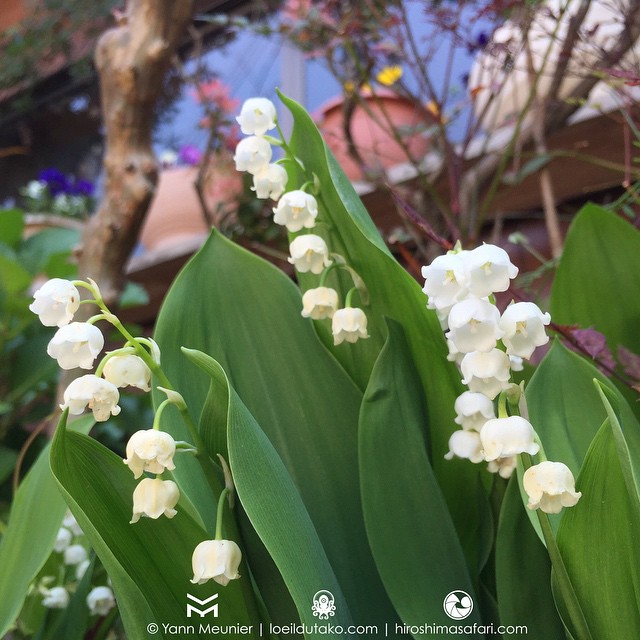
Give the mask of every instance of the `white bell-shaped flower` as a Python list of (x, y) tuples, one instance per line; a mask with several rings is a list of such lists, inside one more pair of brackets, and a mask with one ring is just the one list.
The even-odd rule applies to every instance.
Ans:
[(83, 535), (83, 531), (75, 518), (68, 508), (63, 519), (63, 526), (68, 529), (76, 536)]
[(162, 473), (166, 470), (176, 469), (173, 460), (176, 449), (176, 444), (172, 436), (168, 433), (153, 429), (135, 431), (126, 445), (126, 458), (124, 462), (133, 472), (136, 479), (141, 476), (143, 472), (158, 474)]
[(255, 191), (257, 198), (263, 199), (270, 198), (277, 201), (285, 190), (287, 185), (288, 177), (286, 170), (279, 164), (271, 163), (254, 175), (252, 190)]
[(530, 358), (536, 347), (546, 344), (550, 340), (545, 331), (545, 326), (550, 324), (551, 318), (549, 313), (543, 313), (535, 303), (529, 302), (518, 302), (508, 306), (500, 318), (500, 327), (504, 334), (502, 339), (509, 355), (522, 357), (526, 359)]
[(44, 283), (34, 294), (34, 302), (29, 305), (29, 309), (39, 316), (41, 323), (45, 326), (56, 326), (61, 327), (70, 323), (80, 304), (80, 296), (78, 290), (73, 283), (64, 279), (54, 278)]
[(270, 163), (272, 156), (272, 149), (270, 144), (265, 139), (255, 136), (242, 139), (237, 145), (234, 157), (235, 164), (238, 171), (246, 171), (254, 175), (264, 170)]
[(115, 598), (112, 590), (107, 586), (97, 586), (92, 589), (87, 596), (86, 601), (88, 607), (91, 615), (105, 616), (116, 606)]
[(422, 276), (426, 279), (423, 291), (428, 297), (429, 303), (429, 308), (441, 310), (445, 307), (449, 307), (463, 299), (467, 294), (468, 277), (465, 266), (466, 250), (456, 253), (449, 253), (435, 258), (430, 265), (422, 267)]
[(306, 318), (311, 318), (314, 320), (320, 320), (333, 317), (338, 307), (339, 301), (338, 294), (334, 289), (326, 287), (319, 287), (312, 289), (308, 289), (303, 295), (302, 299), (303, 307), (301, 315)]
[(285, 226), (289, 232), (295, 233), (305, 228), (309, 229), (315, 227), (315, 220), (318, 214), (318, 209), (317, 202), (314, 196), (301, 190), (295, 190), (284, 194), (278, 202), (277, 206), (273, 209), (274, 213), (274, 223)]
[(461, 426), (464, 430), (473, 430), (479, 432), (486, 421), (496, 417), (493, 403), (486, 395), (476, 392), (466, 391), (456, 399), (454, 406), (457, 416), (454, 421)]
[(470, 251), (466, 259), (466, 264), (468, 271), (468, 285), (470, 293), (480, 298), (486, 297), (494, 293), (506, 291), (510, 284), (510, 280), (516, 277), (518, 273), (518, 268), (512, 264), (506, 250), (491, 244), (484, 244)]
[(540, 509), (546, 513), (559, 513), (563, 507), (571, 507), (577, 503), (582, 494), (575, 491), (575, 482), (573, 474), (565, 464), (558, 462), (544, 461), (531, 467), (523, 474), (523, 487), (528, 496), (528, 509)]
[(63, 552), (70, 546), (73, 536), (72, 532), (68, 529), (62, 526), (58, 531), (54, 545), (54, 551), (61, 553)]
[(449, 452), (444, 455), (445, 459), (450, 460), (455, 457), (467, 459), (474, 463), (482, 462), (484, 459), (479, 432), (468, 430), (457, 430), (451, 436), (449, 440)]
[(511, 370), (515, 372), (520, 372), (524, 370), (523, 362), (523, 358), (518, 356), (510, 355), (509, 357)]
[(269, 99), (260, 97), (254, 97), (246, 100), (242, 105), (240, 115), (236, 117), (236, 121), (240, 124), (241, 130), (243, 134), (248, 135), (262, 136), (268, 131), (275, 128), (277, 115), (275, 105)]
[(77, 565), (76, 564), (75, 572), (76, 580), (81, 581), (84, 576), (91, 563), (89, 559), (87, 559)]
[(137, 523), (142, 516), (157, 519), (163, 515), (168, 518), (172, 518), (178, 513), (174, 508), (179, 500), (180, 494), (176, 483), (170, 480), (163, 480), (159, 478), (144, 478), (136, 487), (133, 494), (133, 513), (130, 524)]
[(447, 360), (451, 362), (455, 362), (459, 366), (461, 362), (465, 355), (458, 350), (455, 344), (452, 340), (448, 339), (446, 340), (448, 351)]
[(525, 419), (519, 416), (512, 416), (504, 418), (496, 418), (487, 421), (480, 432), (480, 437), (485, 459), (489, 462), (501, 458), (509, 457), (523, 453), (534, 455), (539, 452), (539, 446), (535, 441), (535, 432), (531, 424)]
[(103, 370), (103, 375), (105, 379), (120, 388), (130, 386), (138, 388), (146, 392), (150, 391), (150, 386), (151, 372), (148, 366), (139, 356), (132, 354), (125, 354), (111, 357), (106, 361)]
[(88, 555), (87, 550), (83, 546), (78, 544), (74, 544), (65, 549), (64, 554), (64, 565), (77, 565), (83, 562), (88, 559)]
[(499, 327), (500, 314), (496, 306), (483, 299), (470, 297), (454, 305), (449, 312), (448, 319), (449, 330), (445, 337), (453, 341), (459, 351), (463, 353), (469, 353), (473, 351), (489, 352), (496, 347), (497, 341), (503, 334)]
[(70, 599), (69, 593), (63, 586), (53, 587), (53, 588), (44, 590), (44, 597), (42, 601), (42, 605), (47, 608), (54, 609), (64, 609), (68, 606)]
[(368, 338), (367, 325), (367, 317), (362, 309), (347, 307), (336, 311), (333, 316), (332, 321), (332, 332), (334, 339), (334, 345), (339, 345), (345, 340), (350, 343), (354, 343), (361, 339)]
[(488, 471), (492, 473), (498, 473), (503, 479), (509, 479), (512, 475), (517, 466), (517, 456), (508, 456), (510, 457), (500, 458), (488, 462), (487, 467)]
[(100, 330), (92, 324), (82, 322), (73, 322), (60, 328), (49, 342), (47, 352), (50, 356), (58, 361), (58, 365), (63, 369), (67, 370), (79, 367), (85, 369), (91, 369), (97, 356), (104, 346), (104, 339)]
[(98, 377), (93, 374), (87, 374), (72, 381), (66, 389), (63, 396), (64, 402), (59, 406), (63, 410), (67, 408), (72, 415), (81, 415), (86, 408), (91, 409), (97, 422), (107, 421), (111, 415), (118, 415), (121, 409), (118, 405), (119, 395), (117, 387), (109, 381)]
[(310, 272), (314, 274), (320, 274), (324, 269), (333, 263), (329, 258), (329, 252), (326, 243), (322, 237), (314, 234), (306, 234), (296, 237), (290, 244), (290, 255), (288, 262), (294, 265), (297, 270), (302, 273)]
[(469, 386), (470, 391), (482, 393), (492, 400), (503, 390), (509, 387), (510, 369), (510, 361), (508, 355), (496, 348), (487, 353), (478, 351), (472, 352), (465, 355), (460, 365), (463, 377), (462, 383)]
[(194, 576), (191, 582), (195, 584), (203, 584), (211, 579), (225, 587), (230, 580), (239, 579), (238, 569), (242, 558), (241, 550), (234, 541), (226, 540), (209, 540), (201, 543), (195, 548), (192, 557), (192, 565)]

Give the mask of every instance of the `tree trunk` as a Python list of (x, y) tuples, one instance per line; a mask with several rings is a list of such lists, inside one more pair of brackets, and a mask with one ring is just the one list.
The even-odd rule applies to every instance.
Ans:
[(144, 217), (154, 193), (158, 177), (156, 163), (151, 143), (155, 106), (162, 90), (164, 76), (192, 14), (194, 0), (129, 0), (126, 12), (118, 17), (119, 24), (102, 35), (97, 44), (95, 60), (100, 80), (102, 107), (106, 136), (105, 168), (106, 178), (104, 194), (97, 213), (88, 220), (83, 236), (79, 260), (79, 278), (91, 277), (98, 283), (107, 305), (116, 302), (124, 283), (124, 267), (135, 245)]

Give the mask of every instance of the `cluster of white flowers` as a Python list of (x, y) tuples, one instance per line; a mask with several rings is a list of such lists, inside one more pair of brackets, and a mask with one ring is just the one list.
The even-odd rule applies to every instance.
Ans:
[[(44, 283), (34, 294), (34, 302), (29, 306), (45, 326), (57, 326), (58, 330), (49, 343), (47, 351), (63, 369), (83, 368), (91, 370), (104, 345), (103, 335), (92, 321), (108, 320), (127, 335), (118, 320), (105, 307), (95, 282), (70, 281), (56, 278)], [(162, 516), (173, 518), (177, 513), (176, 506), (180, 497), (178, 485), (172, 480), (163, 480), (159, 475), (175, 469), (176, 442), (171, 435), (159, 429), (160, 415), (167, 404), (184, 404), (182, 396), (173, 390), (157, 387), (167, 394), (167, 399), (158, 408), (154, 421), (154, 428), (135, 432), (127, 442), (125, 463), (133, 473), (136, 480), (146, 473), (156, 476), (143, 478), (134, 489), (131, 525), (143, 517), (157, 519)], [(86, 409), (91, 409), (96, 421), (104, 421), (120, 413), (118, 389), (127, 386), (137, 387), (146, 393), (150, 391), (151, 371), (144, 359), (137, 355), (133, 343), (147, 346), (147, 362), (160, 364), (160, 351), (154, 340), (129, 337), (126, 346), (104, 356), (94, 373), (75, 378), (66, 388), (60, 408), (78, 416)], [(193, 554), (194, 582), (202, 583), (212, 578), (223, 585), (240, 576), (237, 571), (242, 556), (239, 548), (233, 541), (213, 540), (199, 544)], [(76, 566), (76, 578), (80, 580), (89, 564), (85, 547), (80, 544), (72, 544), (73, 536), (82, 534), (71, 514), (69, 524), (66, 519), (56, 538), (55, 551), (63, 554), (64, 564)], [(116, 603), (109, 587), (95, 587), (87, 597), (87, 603), (92, 613), (105, 615)], [(87, 287), (95, 297), (91, 300), (104, 312), (85, 322), (72, 322), (81, 302), (77, 286)], [(65, 608), (69, 601), (69, 593), (62, 585), (51, 588), (43, 584), (40, 589), (45, 607)], [(255, 108), (250, 117), (255, 119), (254, 126), (263, 134), (270, 126)], [(312, 271), (318, 268), (313, 260), (308, 267)]]
[[(502, 248), (486, 244), (469, 251), (456, 249), (436, 259), (421, 270), (425, 280), (424, 291), (428, 297), (428, 308), (436, 310), (445, 334), (449, 350), (449, 359), (457, 363), (462, 373), (462, 382), (469, 387), (455, 402), (456, 422), (462, 428), (452, 434), (446, 459), (465, 458), (475, 463), (488, 462), (488, 470), (505, 478), (510, 477), (516, 467), (517, 456), (526, 453), (533, 456), (539, 453), (540, 445), (533, 427), (528, 420), (518, 415), (496, 415), (494, 400), (512, 388), (511, 371), (522, 369), (522, 360), (530, 358), (536, 348), (549, 342), (544, 328), (551, 322), (549, 313), (544, 313), (532, 302), (511, 303), (501, 315), (494, 303), (493, 294), (507, 290), (519, 271)], [(529, 507), (556, 514), (562, 507), (575, 505), (581, 494), (575, 492), (574, 479), (569, 469), (562, 463), (544, 461), (526, 471), (524, 485), (529, 497)]]
[[(70, 601), (70, 594), (75, 587), (75, 583), (82, 580), (90, 564), (87, 543), (83, 532), (72, 513), (68, 509), (57, 534), (53, 552), (60, 555), (63, 564), (71, 570), (73, 575), (71, 582), (64, 585), (52, 586), (56, 581), (55, 576), (46, 576), (41, 579), (38, 590), (42, 597), (42, 603), (46, 608), (63, 609), (67, 607)], [(87, 594), (86, 602), (91, 615), (106, 615), (115, 605), (115, 599), (111, 588), (107, 586), (96, 586)]]
[[(318, 204), (315, 196), (305, 190), (306, 184), (299, 189), (287, 191), (287, 171), (278, 163), (271, 163), (272, 151), (269, 141), (264, 137), (266, 133), (277, 126), (276, 108), (269, 99), (256, 97), (246, 100), (237, 119), (243, 133), (249, 137), (239, 141), (234, 158), (237, 170), (250, 172), (253, 176), (253, 188), (258, 198), (270, 198), (278, 202), (273, 210), (275, 223), (286, 227), (290, 234), (314, 228), (318, 214)], [(303, 297), (302, 316), (316, 320), (331, 319), (335, 345), (345, 342), (354, 343), (360, 339), (368, 338), (367, 327), (367, 317), (362, 309), (350, 306), (349, 297), (344, 308), (339, 309), (339, 296), (336, 290), (324, 286), (324, 277), (319, 287), (307, 290)], [(325, 239), (316, 234), (308, 233), (295, 237), (290, 245), (290, 256), (287, 260), (301, 273), (325, 274), (333, 265)]]

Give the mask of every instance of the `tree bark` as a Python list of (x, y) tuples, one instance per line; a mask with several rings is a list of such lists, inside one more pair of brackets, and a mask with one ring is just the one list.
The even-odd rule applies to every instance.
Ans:
[(90, 218), (84, 230), (79, 258), (79, 278), (93, 278), (98, 283), (107, 305), (116, 302), (124, 283), (124, 267), (135, 245), (144, 217), (154, 193), (158, 177), (157, 166), (151, 143), (155, 107), (162, 90), (164, 76), (192, 14), (194, 0), (129, 0), (126, 12), (118, 16), (118, 25), (102, 34), (96, 47), (95, 62), (99, 74), (106, 143), (104, 162), (106, 177), (104, 194), (96, 214)]

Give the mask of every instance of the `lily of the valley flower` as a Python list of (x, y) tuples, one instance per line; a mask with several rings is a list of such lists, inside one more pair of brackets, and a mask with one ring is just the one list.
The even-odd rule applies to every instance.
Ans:
[(87, 374), (72, 381), (66, 389), (63, 396), (64, 402), (59, 406), (63, 410), (67, 408), (72, 415), (81, 415), (86, 408), (92, 409), (95, 420), (99, 422), (108, 420), (111, 415), (117, 415), (121, 412), (118, 405), (119, 395), (117, 387), (109, 381), (98, 377), (93, 374)]
[(262, 136), (269, 130), (275, 128), (276, 124), (276, 109), (273, 103), (269, 99), (258, 97), (254, 97), (246, 100), (242, 105), (240, 115), (235, 119), (240, 125), (242, 133), (246, 135), (251, 135)]
[(452, 252), (435, 258), (430, 265), (422, 267), (422, 276), (426, 279), (423, 291), (428, 297), (429, 308), (440, 310), (451, 306), (465, 297), (467, 292), (467, 276), (464, 263), (466, 252), (451, 253)]
[(142, 516), (156, 519), (163, 515), (168, 518), (172, 518), (178, 513), (174, 508), (180, 497), (179, 490), (175, 482), (158, 478), (144, 478), (136, 487), (133, 494), (133, 514), (130, 523), (137, 523)]
[(61, 327), (70, 323), (80, 304), (80, 296), (78, 290), (72, 282), (58, 278), (54, 278), (44, 283), (34, 294), (34, 302), (30, 304), (29, 309), (39, 316), (41, 323), (45, 326), (56, 326)]
[(64, 587), (59, 586), (44, 590), (44, 596), (42, 603), (44, 607), (52, 609), (63, 609), (68, 606), (70, 599), (69, 593), (67, 591)]
[(471, 294), (481, 298), (485, 297), (497, 292), (505, 291), (509, 288), (510, 280), (516, 277), (518, 273), (518, 268), (512, 264), (506, 250), (488, 243), (475, 248), (466, 255), (466, 264), (468, 271), (468, 285)]
[(480, 432), (480, 437), (485, 458), (488, 462), (498, 459), (525, 453), (532, 455), (538, 453), (540, 447), (535, 441), (535, 432), (531, 424), (525, 419), (519, 416), (511, 416), (504, 418), (496, 418), (487, 421)]
[(503, 479), (509, 479), (513, 473), (517, 466), (517, 456), (508, 456), (510, 457), (501, 458), (488, 462), (487, 468), (490, 473), (498, 473)]
[(116, 606), (115, 598), (112, 590), (106, 586), (99, 586), (92, 589), (87, 596), (86, 601), (88, 607), (91, 615), (96, 615), (105, 616)]
[(536, 347), (546, 344), (550, 340), (545, 331), (545, 326), (550, 324), (551, 318), (549, 313), (543, 313), (536, 304), (529, 302), (518, 302), (508, 306), (500, 318), (500, 327), (504, 334), (502, 339), (509, 355), (522, 357), (526, 359), (530, 358)]
[(495, 348), (498, 340), (502, 334), (499, 328), (500, 315), (498, 309), (487, 300), (471, 297), (455, 304), (451, 309), (448, 318), (449, 331), (445, 336), (453, 341), (459, 352), (466, 353), (477, 351), (488, 352)]
[(310, 272), (314, 274), (320, 274), (324, 269), (333, 263), (329, 258), (328, 248), (323, 238), (314, 234), (306, 234), (297, 237), (290, 243), (290, 252), (291, 256), (288, 259), (289, 263), (293, 264), (298, 271), (302, 273)]
[(454, 406), (457, 416), (454, 421), (461, 426), (464, 430), (473, 430), (479, 432), (487, 420), (495, 418), (495, 413), (492, 401), (486, 395), (476, 392), (466, 391), (456, 399)]
[(318, 212), (317, 202), (314, 196), (301, 190), (295, 190), (284, 194), (278, 202), (277, 206), (273, 209), (274, 213), (274, 223), (285, 226), (289, 232), (295, 233), (305, 228), (309, 229), (315, 227), (315, 222)]
[(444, 455), (445, 459), (450, 460), (455, 457), (467, 459), (474, 463), (482, 462), (484, 458), (479, 434), (475, 431), (469, 430), (457, 430), (451, 436), (449, 440), (449, 452)]
[(54, 551), (61, 553), (65, 551), (69, 546), (74, 535), (67, 528), (61, 527), (58, 531), (54, 545)]
[(334, 345), (339, 345), (345, 340), (350, 343), (354, 343), (361, 339), (368, 338), (367, 325), (367, 318), (363, 310), (359, 308), (346, 307), (335, 312), (332, 319), (332, 332), (334, 339)]
[(63, 526), (71, 531), (74, 535), (78, 536), (83, 535), (83, 531), (77, 521), (69, 509), (68, 508), (63, 519)]
[(263, 199), (270, 198), (277, 201), (285, 190), (288, 179), (287, 171), (279, 164), (271, 163), (254, 175), (252, 190), (255, 191), (257, 197)]
[(91, 369), (97, 356), (104, 346), (104, 339), (99, 329), (90, 323), (73, 322), (59, 329), (48, 344), (47, 353), (56, 360), (61, 368), (67, 370), (78, 367), (86, 369)]
[(124, 354), (111, 357), (106, 362), (103, 369), (103, 374), (105, 379), (117, 387), (133, 386), (146, 392), (150, 391), (150, 383), (151, 373), (149, 368), (143, 360), (138, 356), (131, 354)]
[(192, 565), (194, 576), (191, 582), (195, 584), (203, 584), (211, 579), (225, 587), (230, 580), (239, 578), (238, 568), (242, 558), (241, 550), (235, 542), (230, 540), (209, 540), (200, 543), (194, 550), (192, 558)]
[(237, 145), (234, 159), (237, 171), (246, 171), (254, 175), (265, 169), (270, 163), (272, 156), (272, 149), (270, 144), (265, 139), (255, 136), (251, 136), (241, 140)]
[(544, 461), (527, 469), (523, 476), (523, 487), (529, 498), (527, 505), (529, 509), (540, 509), (546, 513), (559, 513), (563, 507), (571, 507), (577, 503), (582, 494), (575, 491), (575, 481), (572, 473), (566, 465), (560, 462)]
[(134, 474), (135, 479), (141, 476), (144, 471), (157, 474), (162, 473), (166, 470), (171, 470), (175, 469), (173, 458), (177, 446), (172, 436), (166, 432), (150, 429), (138, 431), (132, 435), (127, 444), (126, 449), (127, 457), (124, 461)]
[(463, 384), (468, 385), (471, 391), (482, 393), (492, 400), (503, 390), (509, 387), (510, 371), (510, 361), (508, 355), (496, 348), (487, 353), (476, 351), (466, 354), (462, 360), (460, 365), (463, 376)]
[(302, 299), (303, 307), (301, 315), (306, 318), (311, 318), (315, 320), (320, 320), (333, 317), (338, 307), (339, 301), (337, 292), (333, 289), (326, 287), (319, 287), (312, 289), (308, 289), (303, 295)]
[(64, 552), (64, 565), (77, 565), (85, 561), (88, 557), (87, 551), (82, 545), (76, 544), (68, 547)]

